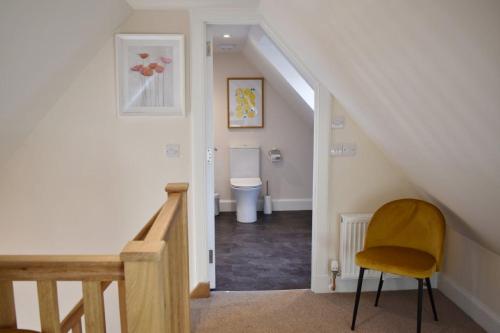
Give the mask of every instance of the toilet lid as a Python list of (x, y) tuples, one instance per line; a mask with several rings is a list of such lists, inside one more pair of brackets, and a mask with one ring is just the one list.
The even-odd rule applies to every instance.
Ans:
[(261, 186), (262, 184), (261, 179), (259, 178), (231, 178), (230, 180), (231, 186), (238, 187), (254, 187)]

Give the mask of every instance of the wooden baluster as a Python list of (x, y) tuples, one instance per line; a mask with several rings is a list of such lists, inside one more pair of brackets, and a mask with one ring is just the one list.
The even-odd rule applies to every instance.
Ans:
[(126, 292), (125, 281), (121, 280), (118, 283), (119, 305), (120, 315), (120, 319), (121, 333), (127, 333), (128, 331), (127, 317), (126, 308)]
[(103, 287), (101, 281), (83, 281), (83, 292), (84, 308), (85, 324), (86, 332), (98, 333), (102, 333), (106, 332), (105, 315), (104, 308), (103, 291)]
[(121, 254), (121, 258), (124, 262), (127, 321), (129, 333), (161, 333), (170, 332), (166, 325), (164, 281), (165, 277), (163, 264), (165, 253), (165, 241), (131, 241), (126, 245)]
[(37, 289), (38, 293), (39, 307), (41, 326), (42, 332), (47, 333), (60, 333), (61, 331), (59, 316), (59, 311), (57, 289), (57, 285), (56, 281), (52, 280), (46, 280), (42, 281), (37, 281)]
[(166, 188), (167, 193), (181, 193), (181, 208), (178, 215), (178, 220), (176, 224), (178, 225), (178, 234), (176, 255), (179, 259), (178, 264), (178, 281), (179, 285), (177, 286), (179, 293), (179, 313), (178, 324), (179, 322), (181, 332), (190, 332), (190, 314), (189, 291), (189, 281), (188, 232), (187, 207), (187, 196), (188, 184), (169, 184)]
[[(170, 310), (165, 314), (171, 326), (172, 332), (177, 333), (180, 331), (180, 297), (181, 280), (179, 262), (178, 242), (177, 232), (178, 228), (178, 221), (174, 220), (167, 244), (167, 254), (168, 260), (166, 263), (165, 267), (167, 271), (168, 281), (166, 281), (166, 292), (170, 302)], [(178, 215), (176, 214), (176, 220)]]
[(179, 320), (182, 326), (182, 332), (190, 332), (190, 288), (189, 283), (190, 279), (189, 272), (189, 252), (188, 229), (188, 220), (187, 197), (187, 191), (184, 191), (182, 195), (182, 204), (180, 230), (181, 263), (180, 264), (182, 273), (181, 276), (182, 290), (181, 317)]
[(82, 325), (81, 320), (77, 322), (78, 323), (74, 325), (71, 330), (72, 333), (82, 333)]
[(172, 277), (170, 267), (172, 260), (171, 256), (172, 250), (171, 239), (167, 239), (165, 245), (165, 254), (163, 258), (162, 266), (164, 274), (163, 284), (164, 288), (165, 306), (164, 315), (165, 321), (168, 328), (168, 331), (174, 333), (176, 324), (172, 319), (175, 308), (175, 301), (174, 296), (171, 291), (172, 281)]
[(16, 317), (14, 296), (13, 283), (12, 281), (0, 281), (0, 328), (11, 328), (13, 329), (17, 328), (17, 322)]

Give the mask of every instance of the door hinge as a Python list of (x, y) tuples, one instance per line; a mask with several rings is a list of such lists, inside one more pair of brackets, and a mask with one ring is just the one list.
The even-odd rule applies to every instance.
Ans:
[(213, 161), (213, 149), (211, 148), (207, 148), (207, 161), (208, 165), (212, 165)]
[(211, 41), (207, 41), (206, 44), (206, 56), (208, 57), (212, 56), (212, 45)]
[(209, 250), (209, 264), (213, 264), (213, 258), (214, 260), (213, 255), (213, 250)]

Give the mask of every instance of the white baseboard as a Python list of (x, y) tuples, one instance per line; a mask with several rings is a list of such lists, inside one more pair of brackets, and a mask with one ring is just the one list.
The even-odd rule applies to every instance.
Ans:
[[(412, 290), (417, 289), (417, 283), (415, 279), (397, 276), (399, 277), (388, 277), (384, 279), (383, 291), (406, 290)], [(329, 275), (322, 275), (320, 276), (312, 277), (311, 290), (316, 293), (332, 293), (329, 286), (330, 282), (330, 278)], [(337, 278), (336, 283), (336, 290), (333, 292), (344, 293), (354, 293), (357, 288), (357, 279), (343, 279)], [(379, 279), (379, 277), (373, 277), (363, 279), (362, 291), (365, 292), (377, 291)], [(431, 283), (434, 288), (438, 286), (438, 274), (435, 274), (431, 279)]]
[[(312, 199), (273, 199), (272, 202), (272, 207), (273, 211), (287, 211), (308, 210), (312, 210)], [(236, 211), (236, 200), (220, 200), (220, 212), (232, 212)], [(259, 212), (263, 210), (263, 200), (259, 199), (257, 208)]]
[(330, 279), (329, 275), (320, 275), (314, 276), (313, 274), (311, 282), (311, 290), (315, 293), (328, 293), (332, 291), (329, 288)]
[[(387, 277), (389, 278), (384, 278), (383, 291), (406, 290), (412, 290), (417, 289), (418, 285), (416, 280), (414, 278), (400, 277)], [(336, 292), (355, 292), (357, 287), (357, 279), (337, 279), (336, 284)], [(367, 278), (363, 280), (362, 291), (364, 292), (377, 291), (379, 280), (378, 276), (377, 278)], [(437, 277), (433, 276), (431, 279), (431, 283), (434, 289), (437, 285)]]
[(490, 308), (479, 300), (468, 291), (460, 286), (451, 279), (445, 275), (441, 273), (440, 280), (439, 290), (450, 299), (468, 315), (488, 332), (500, 332), (500, 316), (497, 314)]

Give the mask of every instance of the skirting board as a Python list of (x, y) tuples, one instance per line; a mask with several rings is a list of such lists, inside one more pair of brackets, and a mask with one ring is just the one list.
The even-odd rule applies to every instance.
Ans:
[(468, 315), (488, 332), (500, 332), (500, 316), (470, 293), (445, 275), (441, 274), (440, 279), (439, 290), (450, 299)]
[[(411, 278), (400, 277), (396, 278), (389, 277), (384, 280), (383, 291), (406, 290), (410, 290), (417, 289), (417, 283), (415, 279)], [(321, 275), (323, 276), (313, 277), (311, 289), (316, 293), (330, 293), (332, 292), (329, 287), (330, 281), (330, 277), (327, 275)], [(333, 292), (346, 293), (353, 293), (356, 291), (357, 283), (357, 279), (344, 279), (336, 278), (336, 290)], [(365, 292), (377, 291), (379, 279), (378, 277), (376, 278), (366, 278), (363, 280), (362, 291)], [(431, 279), (432, 288), (438, 288), (438, 276), (434, 275)]]
[[(272, 202), (272, 207), (273, 211), (284, 211), (307, 210), (312, 210), (312, 199), (273, 199)], [(220, 212), (232, 212), (236, 211), (236, 200), (220, 200)], [(263, 211), (263, 200), (259, 200), (257, 208), (259, 211)]]
[(190, 296), (191, 299), (210, 298), (210, 286), (208, 282), (201, 282), (191, 291)]

